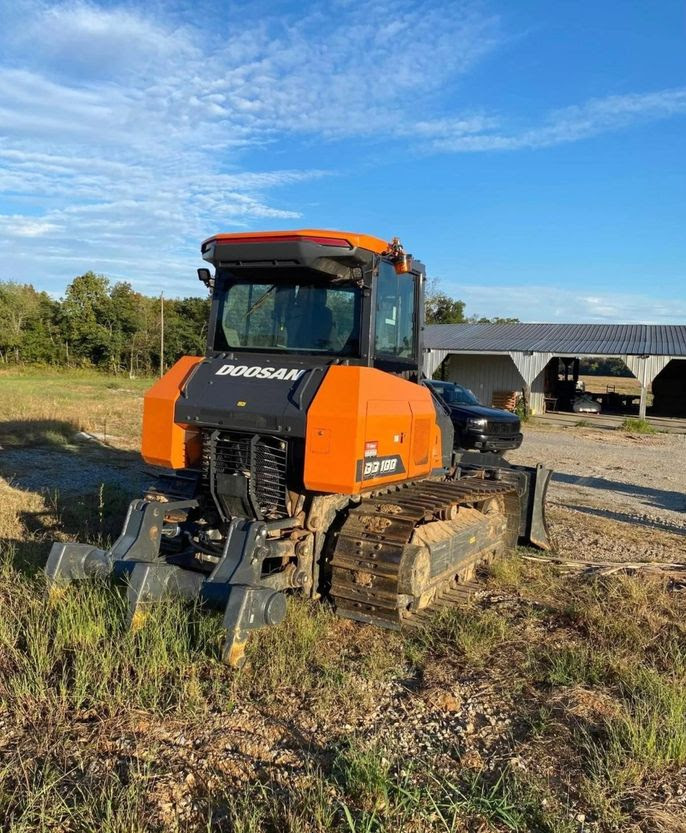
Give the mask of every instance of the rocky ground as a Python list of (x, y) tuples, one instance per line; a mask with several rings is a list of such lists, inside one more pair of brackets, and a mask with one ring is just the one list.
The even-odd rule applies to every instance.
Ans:
[(566, 557), (615, 561), (638, 560), (681, 561), (686, 560), (686, 434), (631, 435), (621, 431), (576, 427), (564, 429), (542, 427), (533, 424), (525, 426), (525, 439), (521, 448), (507, 456), (514, 463), (532, 464), (540, 461), (554, 470), (548, 496), (550, 518), (557, 550)]

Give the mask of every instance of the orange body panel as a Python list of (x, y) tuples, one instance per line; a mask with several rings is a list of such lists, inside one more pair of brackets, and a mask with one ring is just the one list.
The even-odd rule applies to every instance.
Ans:
[(285, 237), (302, 236), (303, 238), (314, 237), (330, 238), (346, 240), (353, 246), (362, 248), (380, 254), (388, 249), (388, 242), (374, 236), (356, 233), (328, 230), (306, 229), (296, 229), (298, 230), (258, 232), (222, 233), (214, 235), (203, 242), (203, 246), (212, 239), (217, 241), (226, 240), (236, 240), (259, 237), (260, 239)]
[(199, 459), (201, 451), (197, 433), (188, 430), (188, 426), (176, 424), (174, 420), (175, 405), (185, 381), (194, 366), (202, 361), (202, 357), (185, 356), (178, 360), (166, 374), (147, 391), (144, 397), (142, 446), (142, 456), (147, 463), (174, 469), (180, 469), (191, 465)]
[(441, 437), (430, 392), (424, 387), (373, 368), (350, 366), (333, 366), (328, 371), (308, 411), (304, 476), (305, 487), (313, 491), (348, 494), (356, 494), (382, 485), (420, 477), (441, 466)]

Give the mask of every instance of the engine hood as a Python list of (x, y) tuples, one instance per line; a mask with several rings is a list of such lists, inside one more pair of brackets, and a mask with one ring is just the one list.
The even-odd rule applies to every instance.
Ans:
[(519, 418), (514, 414), (503, 410), (480, 405), (449, 405), (451, 414), (459, 418), (468, 419), (475, 419), (484, 418), (494, 422), (519, 423)]
[(328, 369), (327, 365), (301, 359), (261, 354), (229, 353), (208, 357), (196, 366), (187, 379), (175, 408), (175, 422), (192, 426), (300, 437), (305, 437), (307, 411)]

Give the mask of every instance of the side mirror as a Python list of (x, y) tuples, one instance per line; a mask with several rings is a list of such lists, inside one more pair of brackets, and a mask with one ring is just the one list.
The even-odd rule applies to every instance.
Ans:
[(403, 252), (394, 263), (394, 266), (396, 274), (406, 274), (412, 271), (412, 256)]
[(211, 274), (209, 268), (198, 268), (197, 271), (198, 279), (205, 284), (208, 289), (212, 291), (214, 284), (214, 278)]
[(394, 237), (392, 241), (389, 243), (387, 248), (382, 254), (388, 257), (391, 261), (394, 267), (396, 274), (406, 274), (412, 270), (412, 256), (406, 253), (398, 237)]

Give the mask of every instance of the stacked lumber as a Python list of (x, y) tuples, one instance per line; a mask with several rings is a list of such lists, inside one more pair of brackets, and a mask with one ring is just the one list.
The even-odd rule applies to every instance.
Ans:
[(511, 411), (515, 410), (519, 395), (519, 391), (494, 391), (492, 398), (492, 407)]

